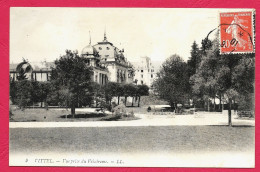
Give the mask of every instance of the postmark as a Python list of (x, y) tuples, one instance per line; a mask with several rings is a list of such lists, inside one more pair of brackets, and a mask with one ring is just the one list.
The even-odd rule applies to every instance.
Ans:
[(254, 48), (254, 27), (253, 23), (254, 17), (254, 11), (246, 11), (242, 12), (220, 12), (219, 16), (220, 18), (220, 40), (219, 38), (220, 44), (220, 53), (223, 54), (227, 54), (234, 53), (232, 54), (241, 53), (254, 53), (255, 49)]

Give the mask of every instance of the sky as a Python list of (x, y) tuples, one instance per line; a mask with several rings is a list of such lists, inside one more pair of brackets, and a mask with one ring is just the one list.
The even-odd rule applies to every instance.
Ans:
[(153, 8), (53, 8), (47, 7), (43, 8), (35, 7), (12, 7), (10, 11), (10, 63), (18, 63), (22, 61), (22, 58), (28, 59), (28, 62), (53, 61), (65, 53), (66, 49), (82, 51), (83, 48), (89, 44), (90, 32), (92, 45), (103, 40), (104, 36), (104, 31), (106, 30), (107, 39), (120, 49), (124, 48), (126, 58), (130, 61), (138, 61), (139, 57), (146, 56), (150, 57), (152, 61), (163, 61), (171, 55), (177, 54), (187, 61), (190, 56), (191, 45), (195, 41), (200, 44), (202, 39), (206, 37), (208, 33), (219, 25), (219, 18), (218, 20), (219, 9), (197, 9)]

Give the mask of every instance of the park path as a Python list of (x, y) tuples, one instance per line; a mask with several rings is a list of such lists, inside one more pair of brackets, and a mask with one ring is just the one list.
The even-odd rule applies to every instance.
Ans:
[[(227, 115), (219, 113), (212, 113), (202, 112), (195, 115), (163, 115), (141, 114), (135, 114), (140, 120), (122, 121), (95, 121), (73, 122), (10, 122), (9, 125), (10, 128), (43, 128), (66, 127), (120, 127), (143, 126), (194, 126), (217, 125), (227, 125), (228, 117)], [(235, 126), (255, 126), (255, 121), (247, 119), (237, 119), (237, 116), (232, 116), (232, 124)], [(81, 109), (82, 112), (85, 109)]]

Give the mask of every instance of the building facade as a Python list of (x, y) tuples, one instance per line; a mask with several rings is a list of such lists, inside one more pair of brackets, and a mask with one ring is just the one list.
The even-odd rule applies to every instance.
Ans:
[(123, 83), (133, 83), (134, 76), (134, 72), (133, 67), (130, 62), (128, 62), (124, 55), (124, 49), (121, 50), (113, 45), (112, 43), (107, 40), (106, 33), (104, 35), (104, 40), (100, 42), (99, 42), (93, 47), (97, 50), (100, 57), (101, 64), (105, 66), (108, 70), (109, 71), (108, 76), (108, 80), (112, 82)]
[(135, 83), (139, 85), (140, 84), (144, 84), (150, 87), (151, 89), (152, 85), (152, 84), (156, 77), (156, 74), (158, 70), (152, 63), (150, 58), (148, 57), (140, 57), (140, 61), (135, 63), (134, 64), (135, 74), (134, 79)]
[[(134, 71), (133, 67), (130, 62), (127, 61), (124, 55), (124, 49), (121, 50), (113, 45), (112, 43), (107, 40), (106, 34), (104, 34), (104, 40), (100, 42), (93, 46), (91, 44), (91, 40), (87, 46), (83, 48), (81, 52), (81, 56), (87, 59), (86, 65), (93, 66), (93, 75), (92, 80), (97, 83), (101, 85), (105, 85), (108, 81), (112, 82), (125, 83), (133, 83), (134, 75)], [(54, 63), (42, 62), (36, 64), (30, 63), (33, 69), (32, 71), (27, 73), (26, 75), (28, 79), (33, 79), (37, 81), (46, 81), (50, 80), (51, 72), (51, 68), (54, 67)], [(10, 64), (10, 80), (17, 80), (18, 73), (16, 70), (17, 64)]]
[[(50, 80), (51, 74), (51, 68), (54, 67), (54, 63), (50, 62), (42, 61), (44, 62), (39, 62), (25, 63), (22, 67), (24, 71), (29, 64), (32, 68), (33, 69), (26, 73), (25, 74), (27, 79), (30, 80), (32, 79), (38, 81), (42, 82)], [(10, 80), (16, 81), (19, 74), (16, 69), (19, 64), (12, 64), (14, 63), (10, 64), (9, 69)]]

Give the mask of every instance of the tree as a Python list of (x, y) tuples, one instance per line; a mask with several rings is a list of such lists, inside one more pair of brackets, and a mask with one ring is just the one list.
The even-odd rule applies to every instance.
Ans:
[[(190, 90), (190, 96), (193, 100), (194, 108), (195, 106), (195, 104), (199, 104), (201, 107), (201, 104), (204, 104), (204, 98), (200, 91), (202, 91), (198, 85), (199, 82), (197, 82), (193, 79), (196, 78), (197, 78), (198, 73), (198, 69), (200, 66), (200, 65), (202, 58), (202, 52), (200, 49), (198, 44), (194, 41), (191, 47), (191, 55), (189, 59), (187, 64), (188, 66), (188, 73), (191, 87), (197, 87), (193, 89), (195, 90), (193, 93), (191, 88)], [(196, 82), (196, 86), (195, 84)]]
[(115, 91), (116, 94), (114, 95), (118, 97), (118, 106), (120, 103), (120, 97), (124, 95), (124, 89), (122, 84), (118, 83), (114, 86), (116, 86), (115, 88), (116, 92)]
[(218, 86), (217, 81), (216, 75), (219, 71), (218, 61), (219, 55), (218, 49), (216, 49), (217, 44), (216, 41), (218, 40), (214, 40), (212, 45), (212, 43), (211, 42), (211, 47), (208, 47), (208, 48), (203, 55), (199, 66), (197, 69), (196, 74), (191, 77), (190, 80), (191, 85), (192, 85), (194, 97), (193, 98), (196, 103), (196, 98), (200, 97), (202, 100), (206, 102), (208, 107), (208, 112), (210, 109), (210, 103), (212, 98), (214, 101), (214, 111), (215, 109), (215, 100), (217, 93)]
[(16, 68), (16, 72), (18, 73), (17, 78), (18, 81), (14, 81), (14, 80), (10, 82), (10, 95), (13, 103), (17, 103), (20, 108), (22, 108), (22, 110), (31, 103), (32, 103), (32, 97), (31, 93), (32, 89), (32, 85), (30, 81), (26, 80), (28, 79), (25, 73), (32, 72), (32, 67), (29, 63), (29, 62), (23, 59), (23, 62), (19, 63)]
[(191, 56), (188, 61), (188, 69), (189, 75), (190, 77), (196, 73), (196, 71), (198, 68), (201, 61), (201, 54), (198, 44), (194, 41), (191, 47), (192, 47), (191, 52)]
[(42, 102), (41, 99), (42, 101), (41, 97), (42, 89), (41, 91), (40, 83), (38, 81), (32, 80), (30, 81), (31, 83), (32, 88), (30, 93), (31, 95), (31, 100), (33, 103), (33, 104), (37, 102)]
[(105, 97), (107, 102), (108, 101), (111, 106), (111, 101), (114, 96), (116, 96), (117, 87), (118, 83), (114, 82), (107, 82), (109, 83), (105, 84), (104, 88), (105, 92)]
[(46, 82), (38, 82), (38, 87), (39, 91), (37, 91), (38, 93), (38, 102), (41, 102), (41, 108), (42, 106), (42, 102), (44, 102), (46, 104), (53, 104), (52, 100), (51, 102), (51, 97), (52, 97), (56, 94), (54, 89), (53, 87), (53, 83), (49, 81), (44, 81)]
[(231, 108), (232, 102), (235, 103), (235, 102), (239, 96), (239, 95), (243, 95), (247, 94), (254, 93), (254, 54), (250, 55), (240, 54), (231, 54), (224, 56), (222, 55), (219, 60), (220, 66), (220, 71), (218, 75), (219, 80), (218, 81), (221, 90), (227, 95), (229, 104), (229, 123), (230, 127), (232, 125), (231, 120)]
[(31, 82), (32, 81), (24, 80), (20, 80), (19, 82), (18, 80), (16, 87), (17, 85), (16, 89), (17, 87), (16, 98), (17, 98), (16, 102), (21, 109), (24, 110), (25, 107), (32, 103), (32, 95), (31, 93), (33, 89)]
[(238, 98), (243, 98), (243, 95), (251, 95), (254, 91), (254, 60), (255, 54), (228, 54), (222, 55), (219, 53), (218, 40), (218, 35), (215, 35), (215, 39), (211, 40), (207, 38), (202, 41), (202, 60), (196, 74), (192, 76), (190, 80), (192, 84), (192, 91), (194, 95), (200, 95), (209, 100), (209, 98), (214, 98), (218, 95), (221, 101), (222, 97), (227, 97), (229, 105), (228, 116), (228, 122), (229, 126), (232, 126), (231, 115), (231, 107), (236, 101), (240, 102)]
[(148, 86), (143, 84), (144, 85), (137, 85), (136, 97), (138, 98), (138, 107), (140, 107), (140, 97), (143, 96), (148, 96), (149, 94), (149, 87)]
[(163, 63), (162, 67), (158, 73), (157, 78), (154, 83), (155, 92), (163, 99), (169, 102), (170, 106), (175, 109), (176, 108), (178, 103), (184, 104), (188, 99), (188, 95), (190, 87), (189, 84), (189, 79), (187, 65), (180, 56), (179, 56), (175, 54), (171, 56)]
[[(137, 89), (135, 85), (133, 84), (125, 84), (123, 85), (125, 100), (125, 105), (126, 107), (127, 97), (131, 96), (132, 97), (134, 97), (136, 95)], [(132, 107), (133, 105), (133, 100), (132, 102)]]
[(95, 102), (96, 107), (98, 107), (98, 106), (102, 108), (105, 106), (106, 106), (106, 104), (105, 99), (106, 101), (105, 93), (105, 89), (99, 84), (95, 82), (92, 82), (91, 87), (93, 88), (91, 88), (93, 91), (93, 99), (94, 97), (93, 101)]
[(10, 89), (9, 93), (10, 95), (10, 99), (14, 105), (16, 103), (17, 95), (17, 81), (11, 80), (10, 78)]
[(73, 52), (69, 50), (66, 50), (66, 54), (62, 56), (58, 59), (55, 62), (55, 67), (53, 70), (51, 78), (53, 82), (59, 85), (61, 95), (62, 99), (60, 99), (61, 103), (67, 103), (67, 104), (71, 109), (71, 114), (74, 118), (75, 114), (75, 108), (78, 104), (82, 96), (78, 96), (86, 93), (92, 88), (90, 88), (91, 78), (93, 73), (92, 68), (86, 65), (86, 59), (78, 55), (77, 52)]

